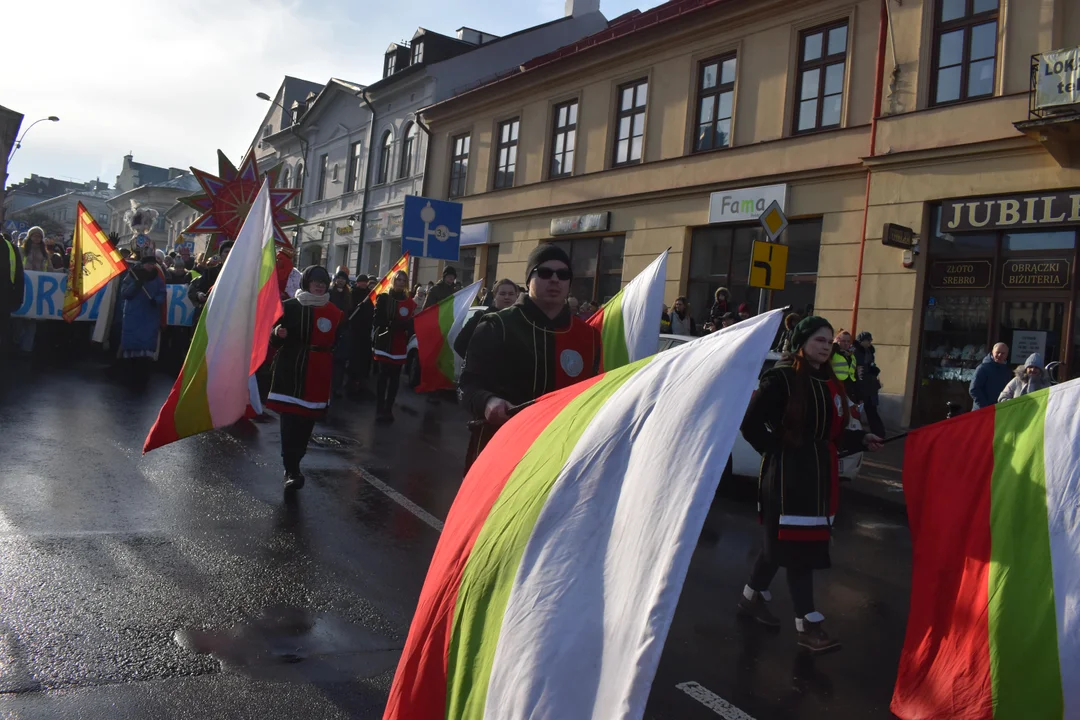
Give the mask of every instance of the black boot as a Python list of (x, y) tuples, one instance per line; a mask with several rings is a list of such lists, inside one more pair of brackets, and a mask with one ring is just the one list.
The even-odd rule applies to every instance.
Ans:
[(761, 592), (754, 591), (752, 598), (748, 599), (744, 596), (740, 598), (737, 608), (737, 614), (741, 617), (752, 620), (760, 624), (773, 629), (779, 628), (781, 624), (779, 619), (771, 613), (767, 605), (767, 601)]
[(295, 492), (304, 486), (305, 478), (299, 468), (290, 469), (285, 471), (284, 489), (286, 493)]
[(801, 618), (796, 621), (798, 632), (798, 644), (812, 654), (823, 654), (841, 649), (842, 645), (838, 640), (830, 637), (823, 627), (823, 621), (814, 622)]

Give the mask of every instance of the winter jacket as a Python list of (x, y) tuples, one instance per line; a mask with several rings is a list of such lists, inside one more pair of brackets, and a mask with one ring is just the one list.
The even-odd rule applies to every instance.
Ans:
[(758, 391), (754, 394), (741, 426), (742, 435), (753, 448), (763, 456), (759, 480), (759, 512), (766, 531), (766, 554), (769, 560), (785, 567), (807, 567), (817, 569), (829, 566), (828, 543), (839, 497), (839, 451), (861, 451), (864, 432), (844, 427), (840, 387), (824, 367), (811, 373), (809, 395), (806, 401), (798, 441), (790, 444), (783, 433), (789, 399), (797, 381), (796, 372), (789, 360), (782, 360), (761, 377)]
[(677, 312), (672, 312), (670, 316), (671, 326), (670, 334), (692, 336), (697, 336), (697, 331), (696, 324), (688, 312), (685, 317), (680, 317)]
[(454, 345), (454, 351), (462, 360), (466, 357), (469, 345), (476, 329), (483, 318), (490, 313), (497, 312), (493, 307), (484, 311), (474, 313), (472, 317), (465, 322), (456, 339)]
[(375, 360), (379, 362), (402, 365), (406, 362), (408, 341), (413, 332), (413, 323), (417, 309), (415, 301), (402, 292), (392, 290), (378, 295), (373, 318), (373, 324), (375, 332), (373, 343), (373, 355)]
[[(267, 406), (275, 411), (317, 417), (325, 411), (330, 402), (333, 368), (333, 351), (342, 317), (341, 311), (329, 301), (322, 305), (304, 305), (296, 298), (285, 301), (282, 305), (283, 314), (271, 333), (270, 344), (277, 349), (273, 363), (271, 387)], [(286, 328), (287, 338), (280, 338), (277, 334), (278, 328)]]
[(159, 334), (162, 323), (162, 314), (166, 301), (166, 284), (159, 270), (155, 268), (148, 273), (137, 266), (134, 271), (126, 274), (121, 285), (121, 297), (124, 301), (123, 320), (120, 349), (123, 354), (150, 355), (157, 351)]
[(969, 387), (969, 394), (973, 401), (973, 410), (994, 405), (1002, 392), (1013, 377), (1013, 372), (1006, 364), (995, 362), (992, 354), (987, 354), (977, 369)]
[[(879, 380), (880, 370), (875, 363), (875, 350), (872, 345), (868, 350), (857, 344), (854, 348), (854, 355), (856, 370), (856, 385), (859, 391), (859, 396), (862, 402), (871, 407), (878, 407), (878, 395), (881, 385)], [(858, 377), (860, 370), (862, 377)]]
[[(1012, 399), (1046, 388), (1051, 385), (1049, 375), (1043, 367), (1043, 357), (1038, 353), (1031, 354), (1025, 363), (1016, 369), (1015, 375), (1000, 394), (997, 401), (1001, 402)], [(1033, 377), (1029, 377), (1026, 372), (1028, 367), (1035, 367), (1039, 369), (1039, 373)]]
[(729, 303), (725, 300), (716, 300), (713, 304), (710, 311), (710, 320), (718, 330), (721, 326), (723, 317), (729, 310)]
[(455, 291), (453, 286), (441, 281), (429, 290), (423, 304), (422, 309), (426, 309), (453, 295)]
[(20, 308), (23, 302), (25, 293), (25, 278), (23, 270), (22, 258), (18, 248), (4, 237), (0, 235), (0, 322), (6, 319), (11, 313)]

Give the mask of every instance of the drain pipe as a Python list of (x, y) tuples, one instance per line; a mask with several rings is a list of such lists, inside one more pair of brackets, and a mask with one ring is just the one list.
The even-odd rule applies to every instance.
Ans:
[(362, 260), (365, 240), (366, 226), (366, 217), (368, 210), (369, 197), (371, 189), (372, 165), (374, 154), (374, 144), (376, 117), (376, 112), (367, 95), (367, 88), (363, 88), (357, 95), (367, 107), (371, 115), (369, 129), (368, 155), (364, 183), (364, 192), (360, 216), (360, 227), (358, 253), (356, 263), (356, 275), (362, 274)]
[[(889, 21), (888, 0), (882, 0), (880, 14), (873, 108), (871, 123), (869, 158), (875, 156), (878, 121), (881, 112), (884, 69)], [(872, 168), (867, 166), (866, 183), (861, 239), (850, 328), (853, 338), (857, 330), (857, 325), (861, 292), (866, 242), (872, 175)]]

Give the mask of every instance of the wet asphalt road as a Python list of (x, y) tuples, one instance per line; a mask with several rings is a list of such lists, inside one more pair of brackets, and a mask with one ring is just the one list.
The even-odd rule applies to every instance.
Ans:
[[(375, 426), (372, 403), (341, 401), (316, 431), (317, 439), (303, 465), (309, 481), (292, 507), (282, 502), (277, 424), (249, 423), (186, 440), (142, 457), (140, 448), (172, 381), (158, 375), (142, 395), (107, 380), (95, 365), (74, 369), (21, 371), (0, 396), (0, 718), (23, 720), (42, 718), (378, 718), (438, 534), (460, 482), (465, 439), (462, 414), (449, 400), (434, 405), (404, 390), (395, 426)], [(778, 633), (738, 622), (732, 613), (759, 540), (753, 505), (739, 491), (716, 502), (692, 564), (651, 695), (647, 716), (656, 720), (743, 718), (712, 697), (717, 696), (753, 718), (886, 718), (909, 602), (910, 546), (903, 516), (895, 508), (846, 490), (833, 551), (834, 568), (817, 577), (817, 600), (830, 629), (846, 642), (842, 652), (812, 660), (797, 652), (789, 599), (781, 576), (775, 586), (774, 611), (786, 621)]]

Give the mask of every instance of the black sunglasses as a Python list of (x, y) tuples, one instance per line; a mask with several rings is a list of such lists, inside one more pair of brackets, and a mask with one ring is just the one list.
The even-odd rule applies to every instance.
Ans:
[(568, 268), (561, 268), (555, 269), (548, 267), (537, 267), (534, 271), (537, 276), (543, 280), (550, 280), (553, 276), (557, 276), (560, 281), (568, 281), (572, 279), (572, 271)]

